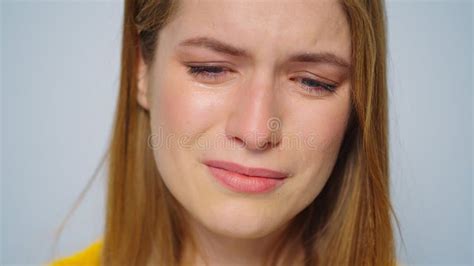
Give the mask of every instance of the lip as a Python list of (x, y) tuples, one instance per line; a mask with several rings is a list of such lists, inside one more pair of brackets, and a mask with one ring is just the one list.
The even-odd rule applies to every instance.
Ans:
[(209, 171), (218, 182), (225, 187), (233, 191), (243, 193), (266, 193), (274, 190), (282, 184), (288, 175), (282, 172), (263, 168), (252, 168), (239, 165), (235, 163), (223, 161), (207, 161), (203, 163), (208, 166)]
[(286, 178), (289, 174), (282, 172), (278, 171), (264, 168), (258, 168), (246, 167), (233, 162), (214, 160), (208, 160), (203, 163), (209, 166), (225, 170), (247, 176), (256, 177), (263, 177), (268, 178), (281, 179)]

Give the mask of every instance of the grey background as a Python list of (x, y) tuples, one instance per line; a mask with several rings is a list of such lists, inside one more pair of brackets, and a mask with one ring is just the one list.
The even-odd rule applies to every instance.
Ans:
[[(54, 233), (90, 179), (107, 145), (112, 124), (118, 85), (122, 14), (123, 1), (1, 1), (1, 8), (1, 151), (1, 261), (3, 265), (42, 265), (51, 258)], [(404, 243), (397, 237), (400, 262), (408, 265), (472, 265), (473, 259), (472, 136), (473, 69), (472, 65), (473, 5), (472, 1), (389, 1), (387, 6), (389, 31), (390, 134), (391, 153), (392, 197), (400, 222)], [(105, 173), (101, 172), (82, 202), (67, 224), (54, 255), (63, 256), (83, 248), (102, 235)]]

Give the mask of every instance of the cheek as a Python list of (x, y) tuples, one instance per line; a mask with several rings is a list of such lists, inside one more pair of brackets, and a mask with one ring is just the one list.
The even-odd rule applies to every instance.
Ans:
[(213, 98), (208, 95), (203, 91), (199, 91), (189, 85), (189, 81), (178, 78), (184, 74), (180, 73), (163, 73), (163, 76), (156, 78), (159, 82), (153, 86), (152, 101), (152, 109), (155, 119), (153, 122), (161, 124), (167, 132), (180, 136), (193, 139), (212, 125), (216, 119), (216, 108), (218, 108)]
[(319, 100), (307, 102), (300, 102), (298, 106), (293, 107), (300, 111), (297, 113), (292, 113), (292, 132), (300, 132), (302, 146), (292, 150), (296, 153), (293, 157), (298, 159), (295, 163), (297, 170), (301, 177), (295, 184), (295, 189), (304, 192), (299, 200), (301, 204), (305, 205), (312, 201), (319, 193), (324, 186), (330, 175), (336, 161), (346, 128), (350, 110), (350, 97), (348, 93), (349, 89), (348, 88), (337, 96), (327, 100)]
[(152, 133), (160, 137), (154, 150), (155, 162), (163, 180), (174, 196), (185, 206), (192, 209), (193, 195), (200, 195), (199, 186), (195, 185), (196, 181), (191, 173), (199, 173), (198, 165), (194, 157), (194, 151), (188, 148), (194, 149), (197, 142), (204, 132), (216, 122), (216, 103), (204, 93), (199, 93), (187, 80), (183, 80), (183, 73), (176, 72), (171, 69), (155, 75), (150, 81), (149, 86), (151, 90), (151, 106), (150, 113)]
[(332, 154), (337, 153), (345, 131), (348, 117), (349, 108), (342, 106), (338, 106), (342, 108), (335, 108), (332, 106), (327, 108), (321, 108), (318, 116), (313, 119), (311, 126), (307, 126), (302, 130), (307, 138), (310, 151), (322, 154)]
[(301, 129), (306, 140), (304, 149), (300, 149), (302, 153), (299, 157), (304, 159), (300, 163), (301, 168), (309, 172), (309, 178), (316, 182), (325, 181), (329, 176), (336, 161), (345, 132), (348, 115), (345, 111), (340, 110), (332, 110), (332, 108), (328, 108), (320, 111), (321, 115), (313, 119), (311, 125)]
[[(152, 133), (157, 136), (159, 141), (156, 141), (158, 148), (154, 152), (159, 171), (163, 173), (162, 177), (168, 182), (185, 182), (190, 173), (195, 172), (196, 157), (206, 144), (204, 133), (214, 126), (218, 124), (226, 106), (216, 94), (195, 85), (186, 77), (186, 73), (178, 68), (168, 66), (166, 71), (159, 72), (155, 70), (155, 74), (151, 79), (149, 85), (151, 89), (151, 106), (150, 113)], [(179, 176), (180, 178), (170, 178)]]
[[(344, 135), (346, 128), (350, 112), (350, 103), (349, 86), (341, 87), (339, 93), (330, 98), (312, 101), (296, 102), (292, 102), (293, 108), (290, 110), (298, 110), (295, 112), (291, 112), (291, 116), (288, 120), (293, 121), (291, 132), (297, 132), (301, 139), (302, 147), (297, 150), (303, 153), (301, 157), (308, 160), (323, 159), (329, 159), (336, 156)], [(313, 162), (305, 162), (310, 164)]]

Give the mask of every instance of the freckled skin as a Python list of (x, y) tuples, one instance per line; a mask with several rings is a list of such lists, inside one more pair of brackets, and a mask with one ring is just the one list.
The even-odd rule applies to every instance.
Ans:
[[(184, 1), (178, 14), (160, 33), (155, 60), (150, 67), (141, 64), (140, 69), (147, 74), (138, 89), (149, 97), (138, 97), (139, 102), (150, 111), (152, 133), (162, 132), (163, 136), (173, 136), (173, 145), (157, 147), (154, 151), (157, 166), (167, 187), (197, 223), (216, 235), (237, 239), (260, 239), (273, 234), (310, 203), (320, 193), (334, 166), (349, 116), (351, 81), (341, 68), (323, 64), (310, 64), (288, 65), (285, 60), (292, 53), (304, 51), (334, 53), (350, 62), (350, 32), (344, 13), (336, 1)], [(219, 186), (202, 163), (203, 158), (231, 161), (250, 167), (262, 167), (290, 172), (292, 176), (280, 187), (271, 193), (256, 195), (236, 193)], [(252, 58), (242, 58), (225, 55), (200, 47), (177, 48), (181, 41), (196, 36), (208, 36), (248, 51)], [(233, 72), (225, 74), (217, 81), (210, 81), (187, 73), (186, 62), (211, 63), (224, 63), (232, 68)], [(301, 83), (289, 78), (308, 74), (339, 83), (335, 93), (324, 92), (318, 96), (302, 88)], [(254, 136), (258, 134), (277, 146), (258, 150)], [(274, 140), (267, 139), (270, 133), (267, 123), (270, 118), (276, 118), (279, 124)], [(187, 148), (179, 147), (178, 140), (180, 136), (187, 136)], [(299, 147), (294, 143), (295, 137), (299, 140)]]

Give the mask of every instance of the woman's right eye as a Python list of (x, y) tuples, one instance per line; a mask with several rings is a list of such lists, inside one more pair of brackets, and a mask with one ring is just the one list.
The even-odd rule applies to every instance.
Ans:
[(193, 76), (206, 80), (215, 81), (217, 81), (231, 71), (228, 68), (220, 66), (208, 65), (188, 65), (188, 73), (192, 75)]

